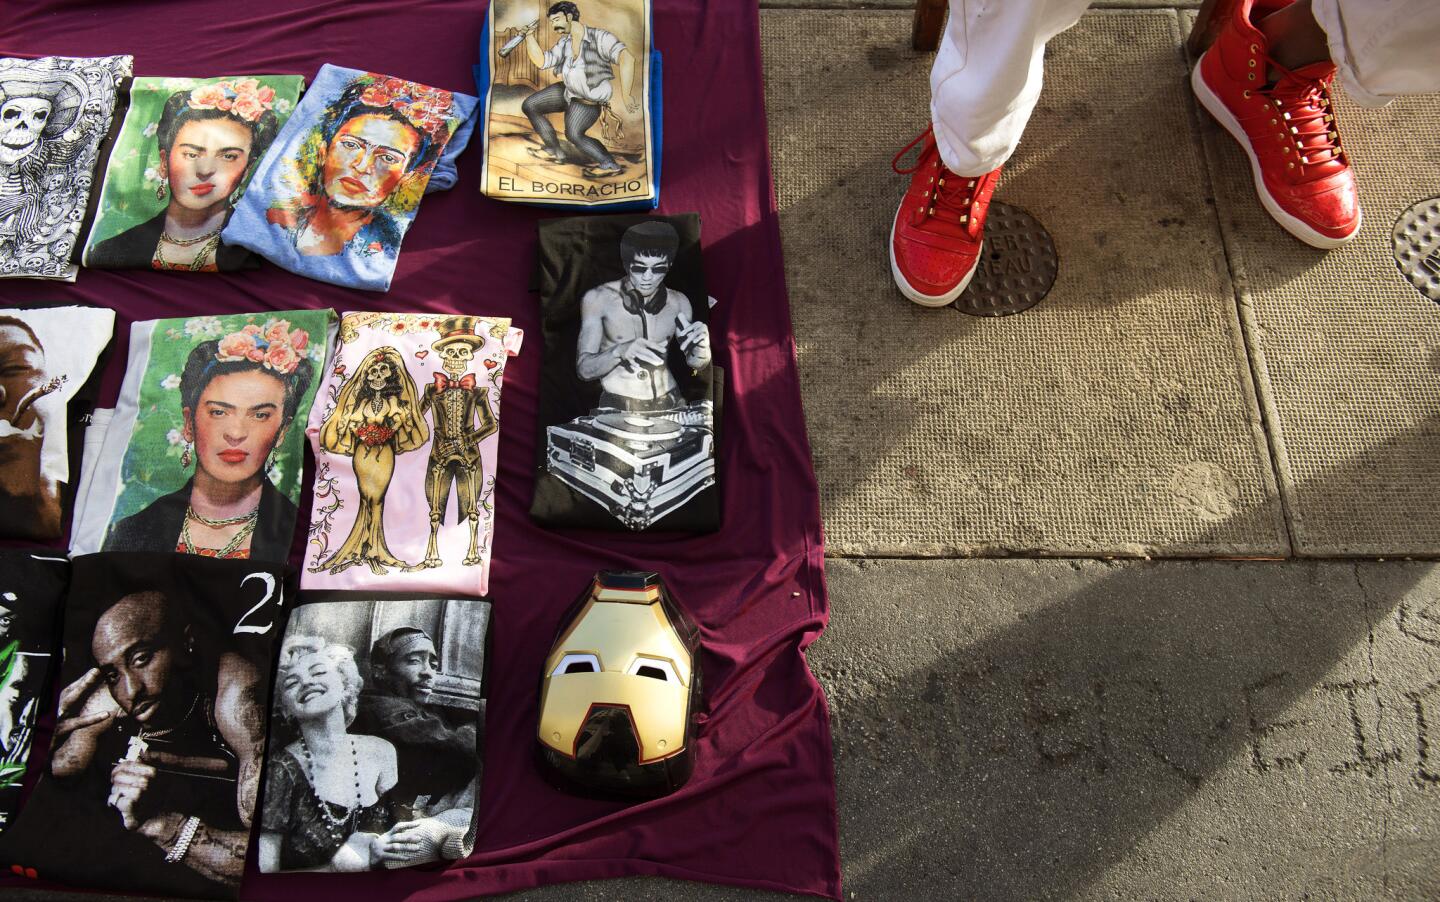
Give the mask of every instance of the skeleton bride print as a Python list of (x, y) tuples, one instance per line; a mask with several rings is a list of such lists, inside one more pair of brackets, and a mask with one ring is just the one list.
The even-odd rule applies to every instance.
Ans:
[(109, 129), (115, 108), (118, 81), (131, 75), (132, 58), (126, 55), (100, 58), (47, 57), (35, 60), (0, 59), (0, 277), (35, 277), (74, 281), (78, 269), (70, 261), (92, 187), (100, 144)]
[(483, 595), (487, 592), (501, 389), (506, 359), (519, 351), (522, 335), (503, 318), (437, 314), (348, 313), (342, 318), (338, 345), (306, 429), (316, 456), (314, 499), (302, 585), (306, 589), (382, 589)]

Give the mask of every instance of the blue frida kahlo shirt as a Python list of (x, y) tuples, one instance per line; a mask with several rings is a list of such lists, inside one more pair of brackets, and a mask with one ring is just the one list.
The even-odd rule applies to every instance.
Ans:
[[(244, 246), (285, 269), (315, 279), (354, 288), (388, 291), (402, 241), (428, 188), (447, 188), (454, 182), (454, 160), (467, 143), (477, 105), (476, 98), (391, 77), (326, 64), (262, 160), (221, 237), (228, 244)], [(364, 122), (379, 119), (384, 128), (379, 132), (365, 130)]]

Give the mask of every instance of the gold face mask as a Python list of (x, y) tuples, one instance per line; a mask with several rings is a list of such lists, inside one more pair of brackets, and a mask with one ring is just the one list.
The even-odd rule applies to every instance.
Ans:
[(578, 600), (546, 659), (542, 682), (538, 737), (544, 762), (567, 782), (588, 790), (646, 796), (663, 795), (683, 785), (693, 768), (693, 718), (700, 698), (699, 631), (671, 597), (659, 576), (652, 572), (601, 571)]

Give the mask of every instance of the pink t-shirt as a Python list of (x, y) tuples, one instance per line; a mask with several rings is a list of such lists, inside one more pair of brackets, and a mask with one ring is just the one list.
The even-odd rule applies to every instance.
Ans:
[(307, 431), (316, 459), (316, 479), (301, 589), (357, 589), (486, 595), (493, 523), (501, 387), (506, 360), (519, 352), (523, 334), (504, 318), (465, 315), (345, 313), (340, 324), (339, 341), (311, 413)]

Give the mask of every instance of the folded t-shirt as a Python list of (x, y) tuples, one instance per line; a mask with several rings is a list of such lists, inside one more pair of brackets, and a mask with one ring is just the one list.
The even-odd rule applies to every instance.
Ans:
[[(279, 656), (260, 822), (259, 866), (262, 872), (322, 869), (344, 871), (373, 870), (457, 860), (472, 850), (482, 754), (484, 710), (484, 668), (491, 603), (464, 599), (348, 599), (303, 604), (292, 612)], [(408, 849), (397, 859), (374, 857), (368, 845), (348, 841), (356, 833), (377, 834)], [(316, 785), (317, 757), (306, 738), (319, 735), (330, 750), (321, 767), (347, 775), (339, 784)], [(332, 829), (321, 806), (352, 810), (349, 835)], [(364, 673), (363, 690), (347, 710), (346, 691), (358, 686)], [(332, 716), (337, 710), (355, 715), (352, 721)]]
[(302, 478), (304, 437), (302, 429), (314, 398), (334, 316), (330, 309), (143, 320), (132, 325), (126, 376), (93, 473), (81, 477), (90, 484), (76, 513), (70, 548), (77, 555), (99, 550), (184, 552), (209, 556), (286, 561), (295, 529)]
[(73, 305), (59, 304), (0, 310), (0, 510), (0, 538), (56, 539), (62, 534), (63, 510), (71, 480), (71, 457), (98, 386), (98, 363), (113, 338), (115, 314), (111, 309)]
[(719, 375), (714, 365), (708, 323), (711, 303), (705, 285), (698, 214), (669, 217), (624, 215), (546, 220), (539, 225), (541, 313), (545, 342), (539, 409), (535, 490), (530, 515), (544, 525), (639, 531), (713, 531), (720, 527), (716, 450)]
[(444, 314), (347, 313), (342, 317), (338, 342), (307, 429), (316, 460), (314, 500), (302, 587), (306, 589), (356, 589), (485, 595), (488, 590), (500, 420), (500, 397), (506, 361), (518, 352), (524, 335), (504, 318)]
[(33, 739), (33, 730), (39, 710), (49, 706), (51, 697), (46, 688), (58, 651), (58, 617), (69, 575), (69, 562), (63, 557), (5, 549), (0, 552), (0, 833), (8, 827), (17, 813)]
[(462, 148), (454, 136), (476, 108), (475, 98), (394, 78), (326, 64), (259, 165), (221, 238), (228, 244), (247, 247), (289, 271), (344, 286), (383, 291), (389, 287), (402, 240), (414, 218), (433, 171), (450, 149), (449, 161)]
[(171, 897), (237, 898), (259, 790), (274, 653), (283, 623), (283, 603), (291, 594), (284, 565), (173, 554), (106, 554), (76, 557), (65, 605), (60, 703), (47, 771), (12, 827), (0, 837), (0, 860), (32, 870), (43, 879), (119, 892), (138, 892)]
[[(80, 511), (87, 507), (89, 495), (98, 466), (99, 456), (103, 449), (104, 441), (115, 412), (114, 407), (108, 408), (94, 408), (91, 412), (85, 429), (79, 474), (74, 500), (75, 510)], [(81, 518), (77, 516), (74, 520), (78, 523)]]
[(71, 261), (95, 176), (101, 142), (109, 132), (117, 103), (118, 83), (131, 75), (132, 56), (114, 56), (95, 58), (46, 57), (34, 60), (0, 58), (0, 127), (3, 131), (5, 191), (0, 192), (0, 277), (29, 277), (74, 281), (78, 269)]
[[(586, 7), (583, 26), (577, 29), (578, 19), (537, 16), (535, 5), (525, 0), (491, 0), (480, 40), (480, 63), (473, 68), (481, 102), (483, 169), (480, 190), (494, 199), (612, 212), (654, 209), (659, 202), (662, 131), (661, 53), (653, 47), (651, 0), (619, 0)], [(583, 31), (580, 54), (571, 52), (574, 32)]]
[(130, 84), (128, 109), (109, 155), (96, 218), (86, 242), (83, 265), (93, 268), (133, 268), (201, 272), (228, 271), (259, 265), (257, 257), (242, 248), (222, 245), (220, 233), (257, 163), (293, 110), (305, 86), (302, 75), (263, 75), (250, 77), (205, 78), (137, 77)]

